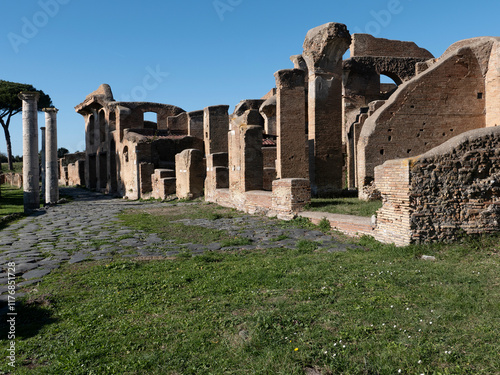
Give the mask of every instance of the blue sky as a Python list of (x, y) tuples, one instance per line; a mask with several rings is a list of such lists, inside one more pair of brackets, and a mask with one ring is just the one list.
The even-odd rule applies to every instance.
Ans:
[[(382, 38), (413, 41), (438, 57), (455, 41), (478, 36), (500, 36), (498, 17), (500, 6), (499, 0), (483, 1), (479, 7), (466, 2), (426, 0), (362, 0), (349, 2), (332, 0), (289, 1), (275, 0), (85, 0), (18, 0), (1, 2), (2, 23), (0, 29), (0, 79), (31, 84), (49, 94), (58, 110), (58, 146), (74, 151), (84, 149), (84, 120), (73, 109), (103, 82), (110, 85), (116, 100), (137, 99), (176, 105), (188, 111), (197, 110), (211, 105), (228, 104), (233, 108), (241, 100), (261, 97), (274, 86), (274, 71), (293, 67), (288, 57), (302, 52), (302, 44), (309, 29), (328, 22), (345, 23), (351, 32), (366, 32)], [(21, 114), (12, 119), (11, 130), (14, 155), (22, 154)], [(0, 135), (0, 152), (6, 153), (3, 130)], [(43, 127), (44, 115), (39, 113), (39, 125)]]

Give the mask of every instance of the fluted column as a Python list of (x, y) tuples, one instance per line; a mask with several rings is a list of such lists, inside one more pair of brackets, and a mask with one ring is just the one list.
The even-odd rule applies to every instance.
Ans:
[(57, 147), (57, 115), (58, 109), (54, 108), (46, 108), (42, 110), (45, 112), (46, 130), (46, 164), (45, 168), (46, 172), (46, 177), (45, 200), (46, 204), (56, 204), (59, 199), (58, 180), (58, 170)]
[(35, 92), (21, 92), (18, 97), (22, 100), (23, 139), (23, 180), (24, 202), (24, 212), (28, 213), (33, 210), (39, 208), (40, 204), (39, 172), (38, 149), (38, 109), (37, 104), (39, 97), (39, 93)]

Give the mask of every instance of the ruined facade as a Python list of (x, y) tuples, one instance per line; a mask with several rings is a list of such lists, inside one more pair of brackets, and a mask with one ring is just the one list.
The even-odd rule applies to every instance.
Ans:
[[(165, 194), (175, 193), (175, 180), (169, 180), (165, 175), (175, 175), (175, 155), (188, 148), (203, 149), (202, 139), (189, 135), (192, 130), (189, 122), (174, 121), (178, 115), (186, 112), (180, 108), (172, 105), (143, 102), (118, 102), (114, 100), (110, 86), (103, 84), (94, 92), (87, 96), (86, 100), (74, 109), (85, 117), (86, 138), (85, 167), (85, 185), (89, 188), (133, 199), (155, 196), (155, 191), (160, 195), (156, 198), (165, 198)], [(148, 112), (156, 113), (157, 122), (145, 121), (143, 115)]]
[[(103, 85), (75, 109), (85, 117), (87, 146), (84, 164), (86, 187), (133, 198), (148, 197), (164, 198), (175, 193), (182, 198), (204, 197), (208, 201), (250, 212), (290, 218), (303, 208), (313, 196), (330, 196), (345, 188), (358, 189), (360, 197), (382, 196), (384, 204), (373, 232), (375, 237), (385, 242), (407, 243), (449, 239), (457, 233), (457, 228), (469, 233), (498, 231), (497, 150), (498, 131), (484, 132), (484, 128), (497, 126), (500, 122), (500, 38), (484, 37), (456, 42), (439, 59), (414, 43), (377, 38), (367, 34), (350, 34), (346, 26), (338, 23), (329, 23), (309, 30), (304, 41), (302, 54), (291, 56), (294, 68), (275, 72), (276, 86), (261, 98), (242, 100), (230, 115), (229, 105), (213, 106), (189, 113), (170, 104), (115, 102), (109, 86)], [(481, 190), (480, 198), (474, 193), (452, 193), (446, 186), (460, 187), (452, 180), (457, 173), (466, 191)], [(144, 121), (144, 112), (156, 112), (157, 122)], [(393, 84), (381, 83), (381, 74), (392, 78)], [(455, 196), (445, 204), (446, 208), (440, 207), (443, 197)], [(342, 60), (347, 49), (351, 57)], [(463, 133), (469, 141), (463, 141)]]

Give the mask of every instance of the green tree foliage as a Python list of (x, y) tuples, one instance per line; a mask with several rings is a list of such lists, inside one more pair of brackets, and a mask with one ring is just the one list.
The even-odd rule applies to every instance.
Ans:
[(0, 123), (4, 130), (6, 141), (9, 170), (13, 170), (13, 160), (11, 142), (9, 128), (10, 122), (12, 117), (22, 111), (22, 102), (18, 97), (20, 92), (25, 91), (38, 92), (40, 96), (38, 103), (38, 109), (41, 110), (53, 106), (51, 98), (41, 90), (38, 90), (31, 85), (0, 80)]
[(60, 158), (65, 157), (63, 156), (69, 153), (69, 150), (63, 147), (62, 147), (57, 150), (57, 157)]

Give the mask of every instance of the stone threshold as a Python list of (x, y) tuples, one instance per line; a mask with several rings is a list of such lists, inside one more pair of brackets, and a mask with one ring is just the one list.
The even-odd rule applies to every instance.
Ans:
[(298, 216), (308, 218), (312, 223), (317, 225), (324, 217), (328, 220), (332, 229), (339, 231), (349, 236), (356, 237), (367, 235), (373, 236), (375, 227), (372, 223), (371, 217), (366, 217), (351, 215), (335, 214), (324, 212), (310, 211), (298, 212)]

